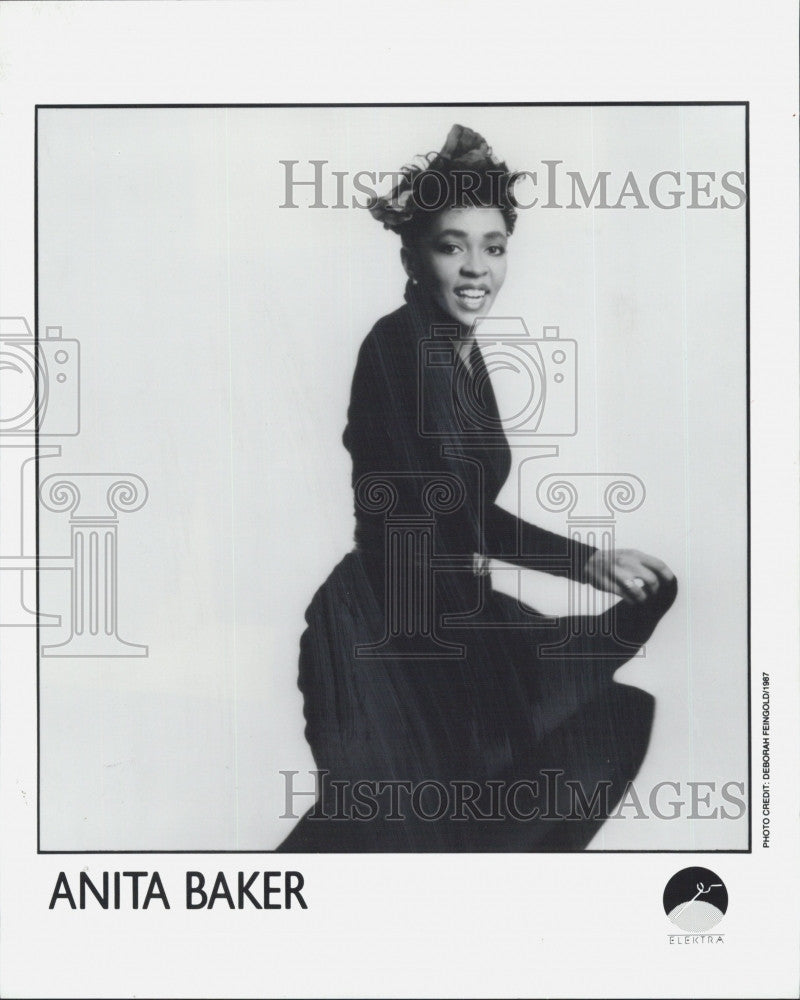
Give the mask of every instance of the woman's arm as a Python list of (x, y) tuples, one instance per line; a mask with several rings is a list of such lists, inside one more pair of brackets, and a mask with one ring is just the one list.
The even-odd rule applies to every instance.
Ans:
[(567, 577), (621, 597), (628, 603), (640, 603), (675, 583), (674, 574), (662, 560), (637, 550), (627, 549), (605, 551), (538, 527), (517, 517), (496, 504), (490, 504), (487, 510), (484, 531), (488, 555), (524, 567)]
[(583, 582), (591, 582), (586, 575), (587, 561), (598, 551), (595, 547), (547, 530), (525, 521), (495, 503), (487, 504), (484, 525), (484, 537), (487, 548), (487, 555), (520, 566), (570, 578)]
[[(463, 478), (467, 467), (442, 453), (440, 440), (420, 435), (416, 374), (416, 357), (405, 348), (396, 331), (387, 328), (381, 336), (370, 335), (362, 345), (354, 377), (344, 441), (353, 458), (353, 483), (365, 474), (389, 474), (399, 492), (398, 510), (416, 511), (419, 506), (420, 478), (433, 477), (442, 472)], [(446, 544), (456, 552), (478, 546), (477, 530), (482, 508), (484, 554), (516, 565), (568, 577), (613, 593), (630, 602), (639, 602), (675, 578), (662, 561), (634, 550), (621, 550), (611, 553), (533, 525), (492, 502), (484, 504), (468, 490), (464, 506), (439, 520)], [(380, 516), (357, 510), (357, 516), (380, 522)], [(410, 478), (393, 476), (397, 472), (413, 474)], [(463, 482), (469, 487), (469, 476)]]

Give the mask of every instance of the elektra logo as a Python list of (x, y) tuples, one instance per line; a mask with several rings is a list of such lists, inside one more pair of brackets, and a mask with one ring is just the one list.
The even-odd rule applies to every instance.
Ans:
[(691, 867), (679, 871), (668, 881), (663, 894), (664, 909), (669, 919), (681, 930), (694, 934), (702, 934), (710, 930), (720, 922), (725, 914), (728, 906), (728, 892), (722, 880), (715, 872), (699, 867)]

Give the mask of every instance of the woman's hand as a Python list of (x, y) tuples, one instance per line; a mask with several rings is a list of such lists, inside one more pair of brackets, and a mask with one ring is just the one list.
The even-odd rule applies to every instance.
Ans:
[(659, 559), (636, 550), (618, 550), (607, 552), (599, 550), (585, 562), (584, 573), (586, 581), (600, 590), (610, 592), (622, 597), (628, 603), (641, 603), (657, 593), (660, 587), (674, 583), (675, 579), (674, 575), (667, 565)]

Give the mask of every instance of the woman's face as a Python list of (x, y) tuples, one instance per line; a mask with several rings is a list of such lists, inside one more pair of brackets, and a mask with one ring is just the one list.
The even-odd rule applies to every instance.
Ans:
[(505, 279), (506, 269), (507, 238), (505, 221), (499, 209), (487, 207), (467, 207), (446, 210), (434, 216), (428, 229), (414, 250), (406, 250), (403, 257), (407, 272), (418, 281), (421, 288), (447, 313), (468, 328), (476, 317), (488, 313)]

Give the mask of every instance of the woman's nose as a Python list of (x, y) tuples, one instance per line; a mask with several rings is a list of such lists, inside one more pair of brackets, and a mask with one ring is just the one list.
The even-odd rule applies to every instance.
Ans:
[(466, 275), (475, 276), (479, 276), (487, 273), (488, 269), (486, 262), (479, 253), (466, 255), (463, 260), (461, 270)]

